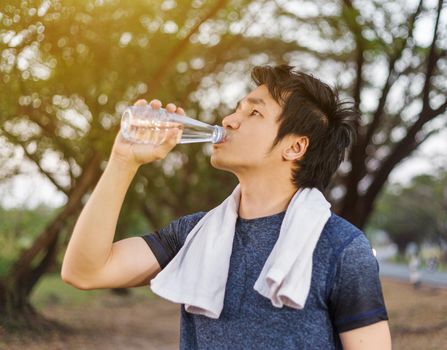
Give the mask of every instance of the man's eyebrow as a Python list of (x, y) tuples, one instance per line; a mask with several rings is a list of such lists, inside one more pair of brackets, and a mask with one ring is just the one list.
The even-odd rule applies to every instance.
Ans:
[(246, 98), (241, 99), (237, 104), (236, 109), (239, 109), (242, 103), (244, 103), (246, 100), (248, 103), (261, 105), (265, 106), (266, 105), (265, 101), (261, 98), (251, 97), (247, 97), (249, 98), (244, 99)]

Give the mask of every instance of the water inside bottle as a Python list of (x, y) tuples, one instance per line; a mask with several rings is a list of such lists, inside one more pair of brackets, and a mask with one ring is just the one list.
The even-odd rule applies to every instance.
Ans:
[(223, 127), (210, 125), (198, 120), (172, 113), (167, 113), (165, 109), (155, 110), (147, 106), (131, 106), (124, 111), (121, 121), (121, 131), (124, 138), (131, 142), (158, 145), (164, 142), (171, 129), (179, 129), (177, 143), (184, 144), (188, 143), (207, 142), (219, 143), (223, 141), (225, 136), (225, 131)]
[[(158, 145), (164, 142), (168, 134), (169, 130), (176, 129), (183, 131), (183, 126), (181, 123), (171, 122), (163, 122), (147, 120), (141, 120), (137, 123), (131, 123), (128, 127), (127, 131), (128, 135), (125, 135), (136, 143), (140, 143)], [(178, 132), (177, 143), (180, 142), (182, 136), (182, 132)]]

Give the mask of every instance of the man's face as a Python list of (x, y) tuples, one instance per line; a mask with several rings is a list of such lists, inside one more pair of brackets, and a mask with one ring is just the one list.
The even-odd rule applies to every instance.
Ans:
[(229, 171), (236, 173), (246, 172), (248, 170), (253, 170), (270, 169), (281, 162), (281, 151), (278, 147), (281, 142), (271, 151), (270, 150), (277, 133), (279, 125), (277, 120), (282, 110), (281, 106), (273, 99), (265, 85), (260, 85), (239, 102), (236, 111), (223, 119), (222, 124), (225, 128), (227, 133), (226, 141), (222, 143), (214, 145), (211, 157), (211, 164), (216, 168)]

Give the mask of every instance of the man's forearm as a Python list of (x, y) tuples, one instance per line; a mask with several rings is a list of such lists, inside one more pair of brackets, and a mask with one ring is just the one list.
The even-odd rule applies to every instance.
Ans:
[(62, 267), (62, 275), (63, 279), (71, 282), (80, 280), (93, 276), (97, 272), (105, 265), (110, 254), (116, 229), (117, 222), (124, 198), (132, 180), (136, 174), (137, 168), (127, 166), (117, 161), (110, 160), (104, 172), (82, 211), (75, 225), (74, 230), (67, 248)]

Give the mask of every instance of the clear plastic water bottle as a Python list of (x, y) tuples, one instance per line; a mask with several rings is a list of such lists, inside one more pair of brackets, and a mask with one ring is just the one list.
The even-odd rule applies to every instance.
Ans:
[(131, 142), (137, 143), (158, 145), (163, 142), (169, 130), (175, 128), (181, 130), (177, 143), (183, 144), (190, 143), (206, 142), (219, 143), (223, 141), (225, 136), (225, 128), (216, 125), (212, 125), (181, 115), (170, 113), (162, 108), (158, 109), (154, 109), (148, 104), (143, 106), (131, 106), (126, 108), (122, 116), (121, 123), (121, 132), (124, 138)]

